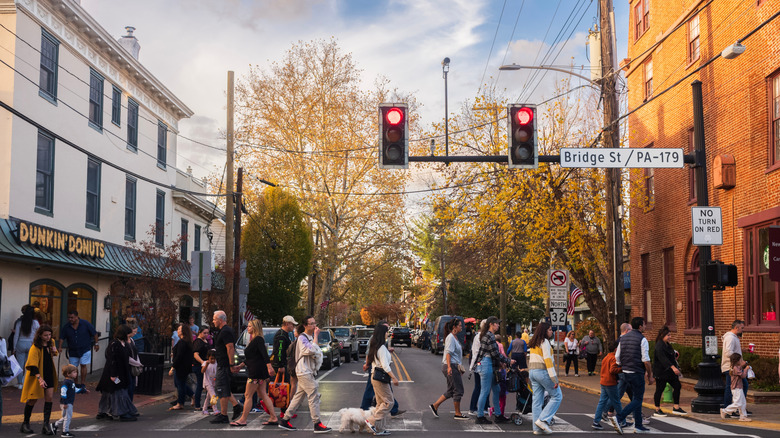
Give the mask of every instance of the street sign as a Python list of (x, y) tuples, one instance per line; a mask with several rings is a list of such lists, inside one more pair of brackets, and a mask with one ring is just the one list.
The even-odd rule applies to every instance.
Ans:
[(722, 221), (721, 207), (692, 207), (692, 237), (693, 245), (701, 246), (716, 245), (723, 245)]
[(551, 269), (547, 271), (548, 288), (552, 287), (565, 288), (568, 290), (569, 286), (569, 274), (567, 270), (557, 269)]
[(552, 326), (565, 326), (567, 323), (567, 311), (565, 308), (561, 309), (554, 309), (550, 308), (550, 322)]
[(550, 299), (550, 308), (567, 308), (568, 305), (567, 300), (556, 300)]
[(780, 226), (770, 226), (768, 232), (768, 244), (767, 253), (764, 257), (766, 258), (766, 265), (768, 265), (769, 277), (772, 281), (780, 282)]
[(210, 251), (191, 251), (191, 291), (211, 291), (211, 283), (212, 265), (211, 267), (212, 256)]
[(682, 168), (684, 164), (684, 154), (682, 148), (560, 148), (560, 166), (566, 168)]

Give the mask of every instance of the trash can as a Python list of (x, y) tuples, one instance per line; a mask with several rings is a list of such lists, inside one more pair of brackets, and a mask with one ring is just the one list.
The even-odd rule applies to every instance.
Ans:
[(135, 391), (136, 394), (151, 395), (161, 395), (162, 389), (164, 370), (164, 354), (158, 353), (139, 353), (139, 359), (144, 367), (143, 371), (138, 377), (138, 382)]

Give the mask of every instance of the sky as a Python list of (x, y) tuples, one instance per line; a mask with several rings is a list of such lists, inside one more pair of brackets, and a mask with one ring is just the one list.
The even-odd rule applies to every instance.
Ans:
[[(451, 115), (465, 102), (476, 95), (483, 84), (495, 85), (523, 103), (536, 103), (551, 97), (554, 83), (569, 75), (549, 72), (529, 81), (533, 71), (498, 71), (501, 64), (576, 66), (575, 72), (588, 76), (589, 72), (579, 67), (589, 65), (586, 45), (588, 32), (597, 23), (598, 0), (330, 0), (81, 0), (82, 7), (116, 38), (125, 34), (124, 26), (133, 26), (141, 47), (139, 61), (195, 112), (193, 117), (180, 121), (179, 129), (184, 136), (218, 147), (226, 146), (220, 135), (225, 130), (227, 71), (233, 70), (238, 80), (248, 73), (250, 65), (263, 67), (281, 59), (295, 42), (334, 38), (342, 51), (351, 52), (368, 88), (380, 74), (401, 91), (414, 93), (422, 105), (420, 113), (424, 127), (444, 119), (444, 82), (441, 63), (446, 56), (451, 59), (448, 81), (448, 104)], [(177, 168), (185, 169), (190, 165), (196, 177), (221, 172), (225, 161), (224, 154), (180, 138), (178, 144)], [(614, 0), (618, 59), (625, 58), (628, 27), (628, 1)]]

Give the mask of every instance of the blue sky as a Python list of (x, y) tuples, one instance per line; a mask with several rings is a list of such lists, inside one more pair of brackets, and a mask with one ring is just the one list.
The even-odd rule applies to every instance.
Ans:
[[(238, 78), (247, 72), (250, 64), (262, 66), (280, 59), (295, 41), (335, 38), (343, 50), (352, 53), (354, 61), (363, 70), (365, 83), (370, 85), (379, 74), (387, 77), (395, 87), (414, 94), (422, 105), (421, 114), (424, 124), (440, 121), (444, 113), (444, 90), (441, 62), (444, 57), (451, 58), (449, 81), (449, 107), (451, 112), (457, 111), (459, 104), (476, 95), (482, 83), (494, 81), (511, 96), (522, 94), (522, 101), (533, 103), (551, 96), (552, 84), (567, 75), (549, 73), (528, 83), (531, 72), (498, 72), (501, 62), (524, 64), (587, 65), (586, 48), (587, 33), (597, 20), (598, 0), (315, 0), (81, 0), (82, 6), (117, 38), (124, 34), (124, 26), (134, 26), (141, 46), (140, 61), (195, 112), (195, 117), (181, 122), (180, 129), (184, 135), (218, 146), (225, 146), (218, 133), (225, 127), (225, 95), (227, 70), (234, 70)], [(222, 169), (225, 157), (182, 139), (179, 143), (179, 168), (191, 166), (196, 176)], [(625, 58), (628, 23), (628, 1), (614, 0), (619, 59)], [(547, 52), (559, 55), (544, 59)]]

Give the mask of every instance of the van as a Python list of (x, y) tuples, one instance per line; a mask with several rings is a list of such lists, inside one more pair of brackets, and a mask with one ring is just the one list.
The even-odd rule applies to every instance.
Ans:
[[(464, 319), (462, 316), (446, 315), (441, 315), (435, 320), (433, 337), (431, 341), (431, 350), (433, 354), (442, 354), (444, 349), (445, 333), (445, 324), (454, 318), (459, 319), (462, 327), (465, 327)], [(465, 331), (461, 330), (457, 335), (462, 347), (465, 346)]]

